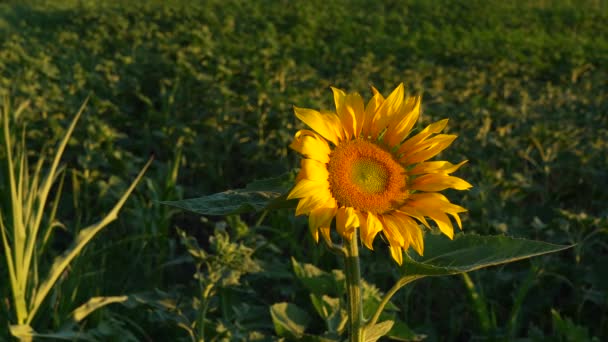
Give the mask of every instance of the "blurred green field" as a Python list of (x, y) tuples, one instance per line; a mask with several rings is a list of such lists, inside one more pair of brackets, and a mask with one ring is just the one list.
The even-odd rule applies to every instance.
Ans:
[[(412, 284), (393, 299), (398, 318), (429, 341), (503, 340), (540, 341), (608, 340), (608, 5), (607, 1), (390, 1), (272, 1), (210, 0), (195, 4), (185, 1), (132, 3), (64, 0), (60, 1), (0, 1), (0, 102), (31, 103), (21, 117), (30, 151), (51, 151), (87, 96), (91, 99), (65, 154), (65, 186), (57, 215), (66, 228), (55, 229), (48, 253), (54, 257), (67, 247), (81, 228), (106, 213), (152, 153), (156, 160), (117, 221), (93, 241), (66, 273), (33, 326), (40, 332), (55, 332), (74, 308), (94, 296), (135, 294), (172, 301), (176, 306), (170, 310), (149, 303), (131, 307), (109, 306), (93, 314), (78, 329), (92, 332), (99, 340), (191, 340), (185, 328), (200, 307), (195, 263), (189, 259), (177, 227), (196, 239), (204, 250), (214, 250), (208, 242), (214, 231), (228, 230), (231, 240), (253, 250), (253, 262), (261, 269), (219, 289), (209, 308), (207, 334), (209, 340), (273, 339), (274, 330), (268, 306), (289, 300), (314, 313), (305, 288), (293, 274), (291, 257), (327, 271), (340, 267), (338, 260), (310, 238), (305, 218), (293, 218), (293, 212), (280, 211), (261, 216), (201, 217), (159, 205), (158, 201), (188, 198), (243, 186), (253, 180), (278, 175), (299, 166), (298, 156), (287, 148), (296, 130), (303, 127), (293, 114), (292, 106), (332, 109), (331, 85), (370, 97), (372, 84), (386, 95), (401, 81), (411, 93), (423, 93), (423, 115), (419, 125), (449, 117), (448, 132), (460, 136), (440, 159), (453, 161), (470, 160), (457, 174), (475, 186), (471, 191), (446, 195), (469, 210), (463, 220), (464, 232), (508, 235), (577, 246), (564, 252), (470, 274), (485, 311), (474, 305), (463, 277), (429, 278)], [(363, 252), (363, 278), (386, 292), (396, 274), (385, 247)], [(13, 320), (8, 281), (0, 281), (0, 316)], [(321, 332), (324, 326), (312, 322), (309, 331)], [(0, 280), (8, 274), (4, 262), (0, 262)], [(10, 338), (2, 323), (0, 340)]]

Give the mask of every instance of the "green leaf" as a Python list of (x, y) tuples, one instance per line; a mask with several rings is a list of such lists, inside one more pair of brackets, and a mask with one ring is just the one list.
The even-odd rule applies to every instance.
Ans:
[(317, 312), (322, 319), (326, 320), (335, 311), (340, 309), (340, 304), (339, 299), (327, 296), (319, 296), (312, 293), (310, 295), (311, 301)]
[(251, 191), (271, 191), (275, 192), (284, 193), (288, 191), (294, 184), (295, 179), (297, 172), (291, 171), (276, 177), (268, 178), (264, 179), (256, 180), (248, 184), (245, 189)]
[(311, 293), (310, 295), (312, 303), (320, 317), (326, 322), (327, 330), (330, 333), (341, 334), (346, 324), (348, 318), (345, 310), (342, 309), (340, 299), (331, 297), (324, 295), (320, 296)]
[(99, 221), (81, 230), (76, 237), (71, 247), (55, 258), (46, 278), (38, 288), (36, 295), (33, 299), (32, 309), (29, 314), (27, 321), (29, 324), (33, 319), (35, 314), (50, 291), (58, 279), (71, 262), (71, 261), (77, 257), (84, 248), (95, 236), (98, 233), (112, 222), (117, 219), (118, 214), (133, 191), (153, 161), (152, 157), (145, 165), (127, 190), (123, 194), (109, 213)]
[(244, 189), (230, 190), (223, 192), (197, 198), (174, 201), (164, 201), (159, 203), (173, 206), (204, 215), (214, 215), (221, 216), (239, 214), (267, 209), (290, 208), (295, 207), (295, 201), (287, 201), (285, 194), (293, 184), (294, 176), (294, 172), (288, 172), (278, 177), (255, 181), (246, 186)]
[(295, 275), (310, 292), (319, 296), (325, 295), (334, 296), (338, 296), (342, 294), (341, 286), (343, 286), (342, 280), (343, 282), (344, 277), (342, 272), (332, 272), (331, 274), (322, 270), (311, 264), (299, 264), (292, 256), (292, 263)]
[(365, 338), (365, 342), (374, 342), (383, 336), (385, 336), (391, 329), (394, 323), (391, 319), (383, 322), (376, 324), (370, 327), (365, 328), (364, 333)]
[(83, 331), (69, 330), (61, 330), (57, 332), (47, 333), (38, 333), (32, 328), (26, 324), (20, 325), (10, 325), (9, 329), (12, 335), (17, 338), (21, 341), (42, 340), (44, 339), (58, 341), (58, 340), (69, 341), (96, 341), (96, 339), (92, 338), (88, 333)]
[(423, 341), (427, 336), (423, 334), (417, 334), (409, 328), (409, 326), (403, 322), (397, 320), (387, 335), (391, 340), (404, 341), (412, 342), (419, 341)]
[(130, 298), (127, 296), (111, 296), (107, 297), (95, 297), (91, 298), (84, 304), (79, 307), (73, 311), (72, 316), (75, 322), (79, 322), (88, 316), (89, 314), (98, 309), (109, 304), (116, 303), (121, 303), (126, 301)]
[(571, 341), (599, 341), (596, 336), (590, 338), (589, 332), (587, 327), (575, 324), (569, 317), (562, 318), (558, 311), (554, 309), (551, 309), (551, 312), (553, 324), (553, 330), (562, 338), (558, 340)]
[(16, 325), (9, 325), (9, 329), (12, 335), (20, 340), (26, 340), (31, 339), (31, 338), (35, 333), (35, 332), (32, 327), (28, 324), (20, 324)]
[[(383, 294), (375, 285), (369, 283), (363, 279), (361, 281), (362, 311), (363, 310), (364, 317), (369, 317), (373, 315), (382, 300)], [(390, 311), (394, 312), (399, 310), (392, 302), (388, 302), (382, 311), (386, 313)]]
[(424, 256), (406, 254), (401, 270), (403, 275), (409, 277), (434, 276), (449, 275), (473, 271), (481, 268), (508, 263), (532, 257), (564, 250), (573, 246), (557, 245), (543, 242), (503, 236), (482, 236), (474, 234), (460, 234), (455, 236), (454, 240), (450, 240), (442, 235), (436, 235), (426, 234), (425, 239), (425, 251)]
[(281, 303), (278, 303), (271, 306), (270, 311), (276, 334), (283, 337), (293, 337), (298, 338), (304, 335), (304, 332), (310, 320), (310, 318), (306, 312), (294, 304), (285, 302)]

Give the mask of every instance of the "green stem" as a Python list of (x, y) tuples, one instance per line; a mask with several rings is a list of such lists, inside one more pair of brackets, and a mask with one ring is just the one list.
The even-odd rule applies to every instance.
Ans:
[(490, 317), (485, 300), (480, 295), (475, 285), (470, 277), (467, 273), (462, 273), (462, 277), (465, 284), (469, 292), (474, 308), (479, 320), (482, 332), (487, 335), (489, 334), (492, 328)]
[(255, 227), (259, 227), (263, 222), (268, 213), (268, 210), (264, 210), (256, 222), (254, 226)]
[(364, 342), (362, 302), (360, 280), (361, 282), (358, 246), (359, 238), (358, 240), (357, 229), (354, 230), (351, 240), (347, 242), (345, 260), (346, 281), (348, 294), (348, 307), (350, 342)]
[(347, 252), (345, 248), (343, 246), (335, 244), (329, 241), (325, 240), (325, 244), (329, 251), (339, 256), (345, 257)]
[(511, 311), (511, 316), (509, 320), (508, 329), (508, 334), (509, 338), (514, 339), (517, 332), (519, 326), (518, 322), (520, 310), (526, 296), (543, 271), (542, 269), (538, 270), (533, 266), (523, 283), (519, 288)]
[[(198, 341), (205, 341), (205, 324), (206, 316), (211, 298), (211, 293), (214, 288), (214, 284), (212, 283), (205, 286), (202, 280), (201, 274), (199, 272), (199, 288), (202, 292), (201, 301), (201, 308), (199, 309), (198, 326)], [(204, 285), (204, 290), (202, 289)]]
[(404, 286), (411, 282), (423, 277), (421, 276), (404, 276), (398, 280), (395, 284), (384, 296), (377, 309), (373, 316), (366, 325), (368, 327), (375, 325), (379, 318), (386, 305), (390, 300), (395, 293)]

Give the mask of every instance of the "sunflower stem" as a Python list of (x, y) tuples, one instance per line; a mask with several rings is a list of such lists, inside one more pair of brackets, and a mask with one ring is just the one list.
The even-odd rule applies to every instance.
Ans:
[(385, 294), (375, 312), (372, 318), (367, 322), (366, 327), (371, 327), (376, 324), (384, 308), (388, 303), (394, 294), (400, 289), (404, 286), (411, 282), (423, 277), (421, 276), (404, 276), (398, 280), (392, 288)]
[(351, 342), (364, 342), (362, 302), (361, 291), (360, 282), (361, 284), (359, 257), (358, 245), (359, 241), (356, 228), (346, 246), (345, 265), (346, 282), (347, 286), (349, 327), (349, 331), (350, 335), (349, 340)]
[(325, 241), (325, 244), (328, 250), (333, 253), (340, 256), (345, 257), (347, 252), (345, 247), (341, 245), (335, 244), (330, 241), (327, 240), (323, 240)]

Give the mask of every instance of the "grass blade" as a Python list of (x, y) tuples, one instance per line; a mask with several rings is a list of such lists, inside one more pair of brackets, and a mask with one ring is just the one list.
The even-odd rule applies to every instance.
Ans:
[[(14, 280), (12, 288), (13, 295), (15, 302), (15, 309), (18, 323), (21, 324), (25, 321), (28, 314), (25, 300), (27, 285), (27, 279), (28, 269), (23, 267), (23, 254), (26, 242), (26, 235), (21, 204), (21, 200), (18, 189), (15, 166), (13, 162), (13, 149), (11, 141), (11, 136), (9, 128), (10, 114), (10, 107), (8, 99), (5, 99), (2, 118), (3, 120), (3, 133), (7, 164), (6, 163), (9, 182), (8, 187), (10, 189), (9, 216), (12, 220), (6, 224), (2, 223), (2, 228), (4, 233), (7, 224), (12, 228), (13, 238), (12, 243), (13, 249), (12, 265)], [(3, 235), (3, 240), (8, 247), (8, 239)], [(6, 252), (11, 254), (11, 248), (7, 248)]]
[(52, 186), (56, 178), (56, 173), (59, 163), (64, 151), (78, 121), (85, 109), (88, 102), (88, 97), (83, 103), (81, 107), (72, 121), (67, 131), (56, 152), (50, 169), (41, 187), (37, 192), (39, 198), (38, 203), (41, 203), (38, 207), (34, 222), (31, 225), (31, 231), (27, 233), (29, 238), (25, 253), (25, 258), (23, 266), (25, 269), (29, 269), (31, 261), (34, 251), (38, 233), (45, 207), (46, 202)]
[(110, 296), (106, 297), (95, 297), (91, 298), (84, 304), (75, 309), (72, 314), (72, 317), (75, 322), (79, 322), (88, 316), (89, 314), (98, 309), (109, 304), (116, 303), (122, 303), (128, 300), (130, 298), (127, 296)]
[(123, 195), (110, 212), (100, 221), (80, 231), (71, 248), (65, 251), (63, 255), (56, 257), (52, 265), (47, 277), (40, 286), (31, 304), (31, 311), (26, 323), (30, 323), (46, 297), (60, 276), (71, 262), (97, 233), (117, 218), (118, 213), (148, 168), (153, 161), (152, 157), (146, 164), (128, 189)]

